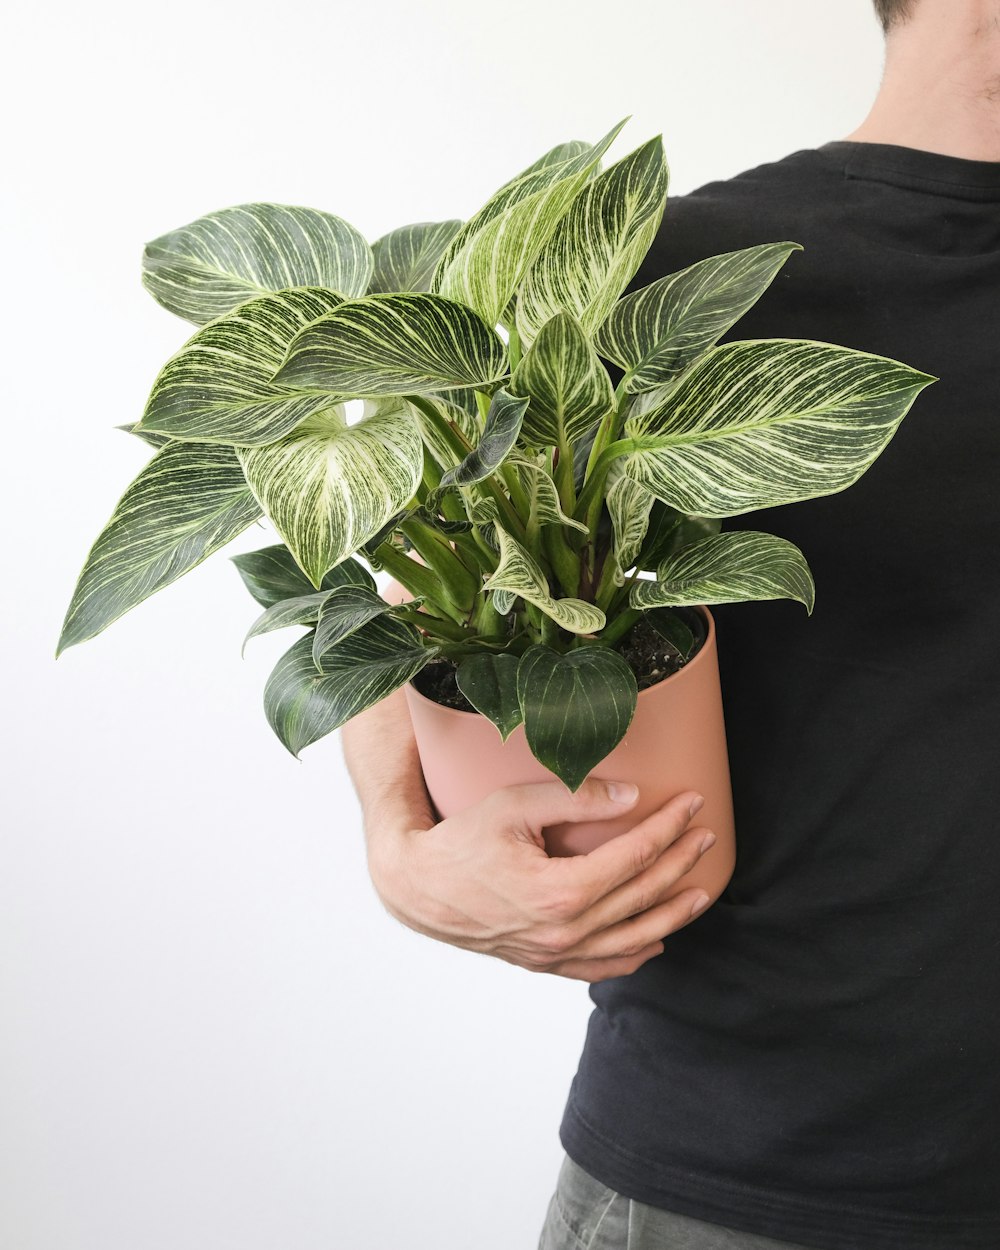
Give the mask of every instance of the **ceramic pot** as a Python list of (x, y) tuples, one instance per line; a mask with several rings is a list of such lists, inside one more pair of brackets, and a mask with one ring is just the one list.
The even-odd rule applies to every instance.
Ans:
[[(707, 608), (701, 607), (708, 635), (696, 655), (676, 673), (638, 692), (636, 711), (623, 739), (588, 775), (595, 777), (634, 782), (639, 788), (639, 799), (623, 817), (593, 822), (565, 822), (542, 829), (549, 855), (570, 855), (588, 852), (609, 839), (630, 829), (676, 794), (689, 789), (702, 793), (706, 802), (693, 823), (713, 829), (717, 840), (695, 867), (678, 882), (674, 893), (693, 886), (703, 887), (714, 901), (730, 881), (735, 865), (735, 836), (729, 767), (718, 666), (714, 620)], [(404, 688), (428, 793), (441, 819), (455, 814), (504, 785), (552, 779), (556, 776), (536, 759), (528, 747), (523, 725), (517, 726), (504, 743), (492, 722), (480, 713), (447, 707), (424, 696), (410, 681)], [(395, 581), (382, 593), (388, 602), (401, 602), (411, 595)]]

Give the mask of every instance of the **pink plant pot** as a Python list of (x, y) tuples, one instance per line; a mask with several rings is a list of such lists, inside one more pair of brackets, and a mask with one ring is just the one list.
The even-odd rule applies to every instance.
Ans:
[[(623, 817), (593, 822), (565, 822), (542, 829), (548, 854), (561, 856), (585, 853), (634, 827), (678, 793), (694, 789), (706, 800), (694, 823), (712, 829), (718, 840), (693, 869), (676, 883), (675, 893), (695, 885), (704, 888), (713, 902), (728, 884), (734, 870), (736, 850), (731, 787), (714, 625), (711, 613), (702, 606), (708, 636), (695, 656), (675, 674), (639, 692), (634, 716), (621, 742), (587, 774), (601, 779), (631, 781), (639, 787), (639, 799)], [(503, 742), (494, 724), (481, 713), (447, 707), (424, 696), (409, 682), (404, 687), (427, 790), (440, 818), (451, 816), (482, 799), (501, 786), (557, 778), (534, 757), (528, 746), (522, 723)], [(395, 581), (382, 595), (388, 602), (400, 602), (410, 594)]]

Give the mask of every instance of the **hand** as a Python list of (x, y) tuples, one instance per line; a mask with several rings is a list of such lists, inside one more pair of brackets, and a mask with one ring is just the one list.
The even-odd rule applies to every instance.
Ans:
[[(368, 866), (378, 895), (388, 911), (408, 927), (440, 941), (500, 958), (527, 969), (593, 982), (630, 973), (664, 949), (662, 938), (689, 923), (696, 900), (709, 899), (703, 890), (693, 887), (671, 897), (676, 882), (691, 869), (715, 839), (708, 829), (688, 827), (704, 800), (690, 791), (674, 797), (632, 829), (582, 856), (548, 857), (541, 831), (545, 826), (567, 820), (595, 820), (621, 815), (623, 804), (610, 795), (608, 782), (589, 777), (574, 794), (557, 780), (504, 786), (470, 807), (430, 827), (373, 831), (368, 840)], [(637, 795), (631, 792), (624, 803), (633, 804)]]

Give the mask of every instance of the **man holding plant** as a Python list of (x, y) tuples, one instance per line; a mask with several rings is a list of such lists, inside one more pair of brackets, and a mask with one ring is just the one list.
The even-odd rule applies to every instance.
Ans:
[(852, 491), (772, 510), (764, 523), (808, 551), (822, 594), (809, 621), (786, 602), (715, 607), (741, 850), (730, 889), (695, 922), (697, 891), (670, 892), (712, 841), (697, 819), (701, 796), (682, 793), (628, 833), (583, 856), (549, 860), (539, 849), (539, 830), (553, 822), (615, 817), (636, 795), (590, 778), (573, 794), (560, 782), (506, 787), (458, 815), (438, 821), (427, 796), (401, 688), (342, 727), (345, 757), (363, 806), (370, 872), (385, 908), (405, 925), (444, 942), (589, 983), (596, 1009), (560, 1131), (567, 1154), (542, 1237), (541, 1250), (822, 1247), (826, 1250), (994, 1250), (1000, 1245), (1000, 1071), (995, 1051), (1000, 1022), (1000, 845), (992, 829), (1000, 798), (994, 755), (1000, 720), (1000, 664), (991, 634), (1000, 597), (991, 521), (1000, 372), (1000, 0), (874, 0), (887, 40), (881, 90), (865, 122), (851, 135), (669, 200), (660, 233), (629, 290), (712, 254), (770, 239), (800, 239), (805, 250), (732, 337), (785, 336), (846, 343), (912, 361), (942, 378), (880, 461)]

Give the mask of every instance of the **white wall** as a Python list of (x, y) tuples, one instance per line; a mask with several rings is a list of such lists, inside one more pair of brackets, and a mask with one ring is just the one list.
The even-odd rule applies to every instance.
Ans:
[[(881, 74), (882, 38), (867, 0), (657, 0), (559, 5), (521, 0), (489, 8), (462, 0), (160, 4), (58, 0), (7, 16), (1, 82), (7, 190), (3, 197), (4, 438), (0, 487), (6, 536), (0, 970), (0, 1247), (23, 1250), (533, 1250), (562, 1153), (555, 1133), (590, 1009), (586, 986), (437, 944), (406, 929), (383, 911), (366, 874), (358, 812), (335, 734), (293, 760), (271, 734), (260, 707), (264, 678), (294, 635), (269, 635), (238, 651), (256, 608), (222, 553), (88, 642), (52, 660), (62, 616), (88, 548), (148, 450), (112, 426), (137, 418), (157, 370), (190, 333), (139, 286), (143, 242), (218, 207), (259, 199), (315, 206), (345, 216), (371, 239), (401, 222), (468, 216), (498, 185), (559, 140), (594, 139), (631, 112), (607, 163), (663, 132), (674, 193), (848, 133), (863, 119)], [(236, 540), (232, 553), (275, 541), (263, 527)]]

